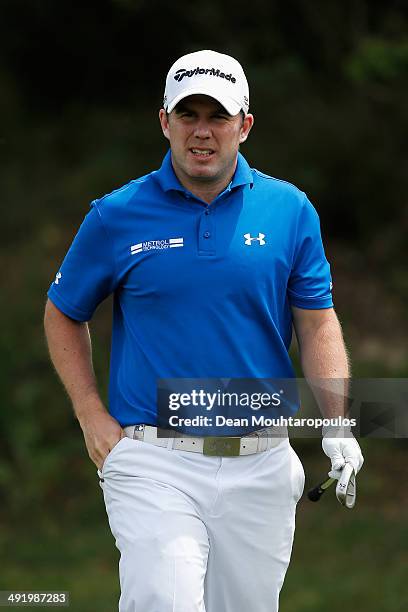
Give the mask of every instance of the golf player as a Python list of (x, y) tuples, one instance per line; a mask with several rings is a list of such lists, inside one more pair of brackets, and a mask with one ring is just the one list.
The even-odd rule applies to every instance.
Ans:
[[(304, 470), (287, 437), (272, 436), (267, 429), (255, 429), (241, 436), (214, 438), (186, 427), (158, 431), (157, 386), (158, 379), (263, 378), (293, 378), (295, 374), (288, 353), (294, 324), (305, 378), (348, 379), (349, 369), (340, 325), (333, 308), (330, 271), (323, 249), (317, 213), (305, 194), (296, 187), (251, 168), (239, 151), (253, 127), (254, 117), (249, 112), (249, 87), (242, 66), (232, 57), (205, 49), (182, 57), (169, 69), (159, 120), (170, 147), (160, 168), (93, 202), (49, 290), (45, 316), (45, 327), (51, 359), (70, 397), (91, 459), (97, 467), (110, 527), (120, 553), (119, 573), (121, 590), (119, 608), (120, 612), (276, 612), (293, 544), (296, 505), (304, 489)], [(109, 400), (108, 410), (101, 401), (92, 366), (91, 343), (87, 324), (99, 303), (112, 293), (114, 297)], [(336, 435), (322, 441), (337, 478), (346, 462), (352, 465), (356, 474), (364, 461), (355, 438)], [(328, 406), (330, 416), (343, 415), (342, 396)]]

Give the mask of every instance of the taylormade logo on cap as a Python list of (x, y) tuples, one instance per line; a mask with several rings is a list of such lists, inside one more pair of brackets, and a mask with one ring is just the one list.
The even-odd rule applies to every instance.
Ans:
[(229, 80), (233, 83), (236, 83), (236, 78), (230, 74), (224, 74), (220, 69), (210, 68), (202, 68), (198, 67), (193, 70), (187, 70), (183, 68), (179, 69), (174, 76), (174, 79), (179, 82), (185, 77), (192, 77), (199, 74), (209, 74), (210, 76), (214, 76), (222, 78)]
[(210, 96), (219, 102), (230, 115), (237, 115), (242, 109), (246, 114), (249, 109), (249, 90), (247, 80), (243, 70), (239, 62), (230, 56), (209, 50), (203, 50), (183, 56), (173, 64), (167, 75), (163, 106), (169, 114), (179, 102), (187, 96), (200, 94)]

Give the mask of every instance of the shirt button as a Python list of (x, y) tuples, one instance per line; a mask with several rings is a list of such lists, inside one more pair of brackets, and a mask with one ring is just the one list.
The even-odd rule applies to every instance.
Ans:
[(205, 210), (205, 215), (209, 215), (209, 213), (210, 215), (209, 210)]
[(210, 236), (210, 232), (206, 231), (203, 235), (204, 238), (208, 239)]

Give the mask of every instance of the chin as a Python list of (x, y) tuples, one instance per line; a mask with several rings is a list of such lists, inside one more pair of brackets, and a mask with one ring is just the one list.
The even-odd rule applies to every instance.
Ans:
[(210, 180), (216, 177), (217, 173), (213, 170), (207, 169), (192, 169), (189, 173), (190, 178), (195, 179), (206, 179)]

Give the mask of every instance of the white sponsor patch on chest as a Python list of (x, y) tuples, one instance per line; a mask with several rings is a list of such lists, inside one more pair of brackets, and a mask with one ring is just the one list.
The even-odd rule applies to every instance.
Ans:
[(158, 250), (165, 250), (171, 248), (176, 248), (184, 246), (184, 237), (174, 238), (156, 240), (152, 240), (141, 242), (130, 247), (131, 256), (137, 254), (143, 251)]

